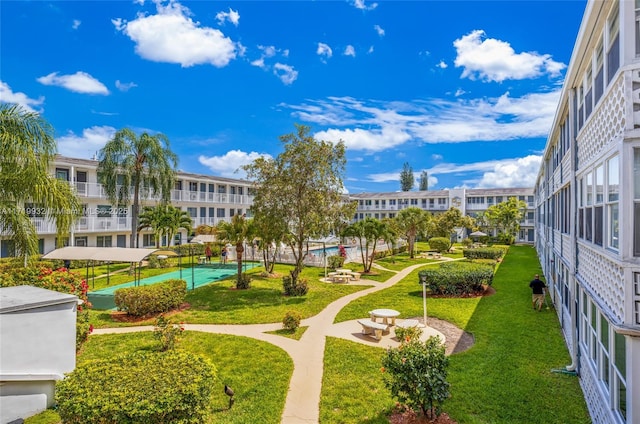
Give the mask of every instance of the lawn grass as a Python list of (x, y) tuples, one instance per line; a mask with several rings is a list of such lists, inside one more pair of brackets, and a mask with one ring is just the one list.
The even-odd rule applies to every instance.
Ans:
[[(208, 424), (279, 423), (281, 418), (289, 382), (293, 369), (293, 362), (284, 351), (268, 343), (244, 337), (210, 334), (185, 331), (177, 347), (203, 356), (215, 365), (217, 373), (211, 406), (212, 412)], [(90, 360), (109, 358), (116, 352), (129, 352), (155, 349), (157, 345), (151, 332), (91, 336), (83, 347), (78, 359), (78, 367)], [(60, 418), (54, 411), (48, 410), (29, 419), (27, 424), (54, 424), (60, 422)], [(235, 390), (235, 404), (228, 410), (228, 398), (223, 392), (225, 383)]]
[(300, 339), (304, 333), (308, 328), (308, 326), (302, 326), (293, 331), (286, 329), (280, 329), (273, 331), (268, 331), (265, 333), (269, 334), (273, 334), (278, 335), (296, 340), (300, 340)]
[[(193, 324), (249, 324), (281, 322), (287, 311), (297, 311), (304, 319), (317, 314), (330, 303), (339, 298), (351, 293), (365, 289), (368, 286), (352, 286), (321, 282), (319, 278), (325, 274), (323, 269), (308, 267), (303, 270), (300, 277), (308, 279), (309, 293), (300, 297), (288, 297), (283, 295), (282, 275), (287, 275), (292, 266), (278, 265), (275, 269), (277, 277), (260, 276), (260, 267), (248, 271), (252, 276), (251, 288), (246, 290), (234, 290), (235, 278), (230, 278), (201, 287), (187, 293), (186, 302), (190, 304), (190, 308), (171, 316), (178, 321)], [(118, 327), (136, 325), (153, 325), (155, 318), (133, 323), (116, 322), (112, 319), (109, 311), (98, 311), (90, 310), (90, 322), (96, 328)]]
[[(568, 424), (589, 423), (590, 419), (577, 377), (549, 372), (554, 368), (559, 368), (571, 362), (553, 309), (539, 313), (532, 310), (530, 290), (528, 284), (534, 274), (541, 272), (535, 251), (531, 246), (513, 246), (500, 266), (494, 280), (495, 295), (470, 299), (428, 299), (429, 314), (454, 323), (474, 335), (476, 343), (470, 350), (451, 356), (448, 380), (451, 384), (451, 398), (446, 401), (443, 409), (460, 424), (500, 423), (545, 424), (549, 423)], [(379, 371), (384, 350), (347, 341), (328, 339), (325, 358), (324, 381), (321, 404), (322, 423), (383, 423), (395, 404), (385, 392), (381, 391), (382, 377)], [(343, 309), (335, 321), (342, 321), (367, 316), (367, 311), (374, 307), (389, 307), (402, 311), (401, 317), (422, 316), (422, 306), (416, 270), (402, 281), (390, 288), (356, 300)], [(350, 374), (352, 368), (358, 371)]]

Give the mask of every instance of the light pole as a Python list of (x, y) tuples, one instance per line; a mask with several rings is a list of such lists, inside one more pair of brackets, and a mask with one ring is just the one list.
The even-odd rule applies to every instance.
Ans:
[(426, 287), (427, 275), (423, 273), (419, 273), (419, 277), (421, 285), (422, 285), (423, 297), (423, 321), (425, 329), (427, 326), (427, 316), (426, 295)]

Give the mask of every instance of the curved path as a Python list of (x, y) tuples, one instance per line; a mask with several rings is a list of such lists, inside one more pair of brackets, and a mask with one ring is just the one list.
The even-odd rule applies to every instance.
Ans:
[[(374, 292), (388, 288), (400, 281), (415, 269), (437, 262), (430, 262), (410, 266), (395, 274), (385, 282), (340, 298), (331, 303), (318, 314), (302, 321), (300, 326), (309, 326), (300, 340), (296, 340), (264, 332), (277, 330), (283, 328), (281, 323), (243, 325), (236, 325), (184, 324), (186, 330), (223, 334), (246, 336), (271, 343), (285, 350), (292, 358), (294, 366), (281, 420), (283, 424), (314, 423), (319, 423), (319, 408), (322, 383), (324, 356), (326, 336), (331, 334), (331, 329), (336, 316), (342, 308), (352, 301)], [(94, 330), (92, 334), (126, 333), (153, 330), (152, 326), (99, 329)]]

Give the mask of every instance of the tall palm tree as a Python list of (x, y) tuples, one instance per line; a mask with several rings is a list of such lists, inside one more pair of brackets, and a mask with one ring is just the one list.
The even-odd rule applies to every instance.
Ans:
[(240, 281), (242, 272), (242, 264), (244, 248), (244, 242), (252, 239), (255, 234), (255, 227), (252, 219), (247, 219), (242, 215), (234, 215), (231, 220), (231, 222), (221, 221), (217, 226), (217, 234), (222, 241), (235, 245), (237, 265), (237, 287)]
[[(386, 223), (374, 218), (368, 217), (363, 220), (358, 221), (347, 227), (342, 233), (344, 237), (353, 237), (358, 239), (364, 271), (366, 273), (370, 272), (374, 260), (377, 247), (377, 240), (388, 236), (389, 231)], [(368, 252), (371, 248), (371, 253)]]
[(416, 238), (419, 235), (426, 233), (430, 219), (430, 214), (428, 212), (416, 207), (410, 207), (400, 211), (395, 217), (396, 223), (400, 231), (407, 239), (410, 258), (413, 259), (415, 256), (415, 251), (414, 247)]
[(161, 238), (164, 233), (164, 229), (162, 227), (162, 221), (166, 213), (163, 204), (155, 207), (145, 206), (139, 216), (139, 222), (137, 228), (138, 234), (143, 229), (148, 228), (152, 230), (153, 232), (156, 248), (160, 248), (160, 242)]
[(38, 253), (38, 238), (36, 229), (25, 208), (26, 203), (31, 203), (41, 216), (55, 222), (58, 242), (67, 235), (74, 221), (81, 216), (81, 204), (70, 184), (66, 181), (55, 179), (49, 172), (49, 165), (56, 152), (56, 143), (53, 137), (53, 128), (39, 114), (27, 111), (19, 106), (3, 104), (0, 107), (0, 235), (13, 241), (16, 255), (25, 257)]
[(149, 195), (160, 198), (164, 202), (168, 201), (173, 188), (178, 160), (176, 154), (170, 151), (168, 138), (162, 134), (151, 135), (146, 132), (138, 136), (130, 129), (126, 128), (116, 132), (113, 139), (108, 142), (99, 153), (99, 162), (97, 170), (99, 182), (103, 185), (110, 202), (114, 205), (129, 205), (132, 201), (132, 214), (130, 247), (137, 247), (136, 235), (140, 205), (140, 198)]

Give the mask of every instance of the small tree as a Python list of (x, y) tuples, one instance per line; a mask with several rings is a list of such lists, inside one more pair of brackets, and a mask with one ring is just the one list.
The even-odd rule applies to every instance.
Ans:
[(400, 174), (400, 182), (402, 191), (409, 191), (414, 188), (415, 183), (415, 179), (412, 168), (407, 161), (403, 164), (403, 169)]
[(400, 211), (395, 217), (396, 225), (400, 232), (406, 239), (408, 243), (409, 254), (412, 259), (415, 257), (415, 251), (414, 247), (417, 236), (426, 234), (426, 233), (431, 217), (430, 213), (419, 208), (415, 207), (410, 207)]
[(439, 337), (430, 337), (424, 344), (416, 338), (403, 340), (399, 348), (390, 348), (382, 360), (382, 369), (385, 386), (391, 391), (392, 396), (400, 402), (415, 410), (420, 410), (425, 417), (432, 418), (441, 414), (441, 405), (449, 396), (447, 377), (448, 358), (445, 354), (445, 349)]
[(420, 177), (419, 182), (419, 190), (422, 191), (428, 191), (428, 172), (424, 170), (423, 170)]

